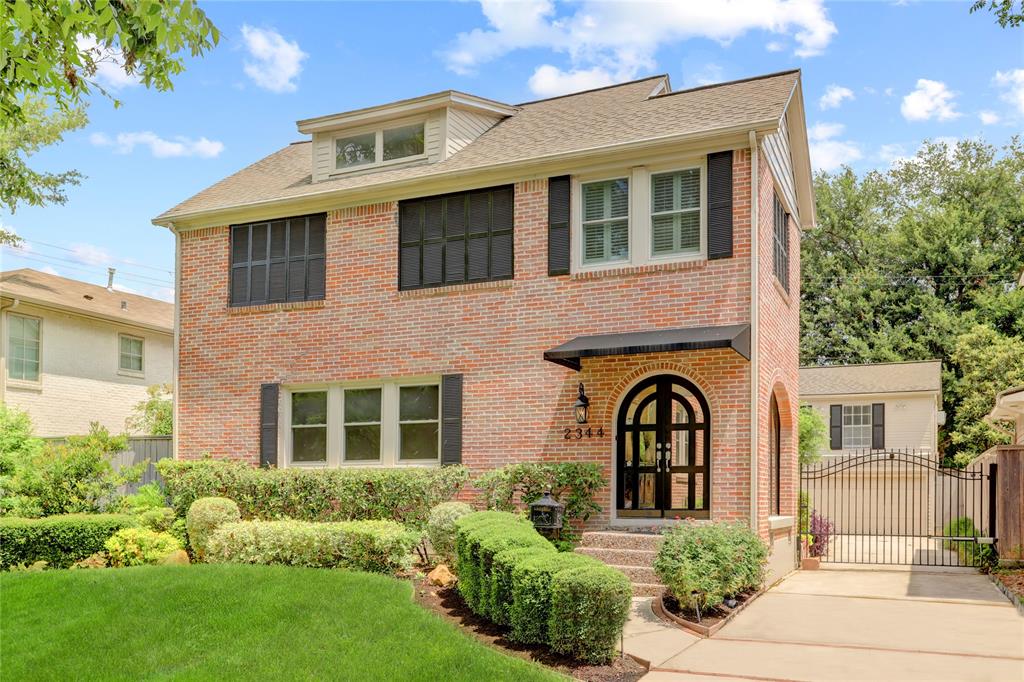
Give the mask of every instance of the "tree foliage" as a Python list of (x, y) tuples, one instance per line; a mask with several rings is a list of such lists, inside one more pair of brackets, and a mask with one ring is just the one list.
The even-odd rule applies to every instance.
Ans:
[(827, 443), (827, 426), (824, 419), (819, 412), (809, 406), (801, 406), (798, 415), (798, 460), (801, 465), (812, 464), (819, 461)]
[(171, 384), (160, 384), (147, 387), (147, 398), (136, 404), (131, 415), (126, 420), (126, 429), (131, 432), (157, 436), (171, 435), (173, 430), (173, 390)]
[(1014, 8), (1014, 0), (977, 0), (971, 5), (970, 12), (973, 13), (986, 8), (996, 16), (996, 20), (1002, 28), (1011, 27), (1017, 27), (1024, 23), (1024, 1), (1019, 1), (1017, 9)]
[(62, 111), (74, 110), (93, 89), (110, 96), (96, 78), (99, 69), (113, 66), (148, 87), (163, 91), (172, 89), (172, 78), (184, 70), (182, 52), (201, 56), (219, 42), (219, 32), (193, 0), (2, 0), (4, 29), (0, 34), (0, 94), (0, 119), (14, 125), (24, 125), (26, 96), (35, 95), (50, 100)]
[[(925, 143), (915, 157), (884, 172), (872, 171), (860, 178), (849, 169), (815, 177), (818, 226), (804, 234), (802, 244), (801, 363), (806, 364), (840, 364), (941, 358), (943, 362), (944, 407), (949, 418), (940, 443), (947, 456), (973, 457), (995, 441), (997, 431), (970, 426), (991, 409), (995, 387), (1002, 389), (1013, 383), (1007, 368), (1014, 364), (1024, 332), (1024, 290), (1018, 282), (1024, 269), (1024, 145), (1015, 137), (1001, 151), (979, 140), (962, 140), (953, 147), (940, 143)], [(980, 347), (973, 341), (981, 324), (993, 341)], [(1007, 355), (1000, 364), (987, 361), (997, 352)], [(973, 408), (967, 397), (989, 406)], [(983, 360), (966, 349), (971, 347), (987, 357)]]

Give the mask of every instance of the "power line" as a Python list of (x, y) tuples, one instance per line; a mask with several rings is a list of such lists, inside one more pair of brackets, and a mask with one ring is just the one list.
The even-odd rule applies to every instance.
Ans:
[[(88, 269), (92, 267), (103, 267), (79, 263), (42, 254), (28, 254), (16, 252), (16, 257), (52, 266), (57, 266), (64, 270), (68, 270), (91, 276), (101, 276), (99, 272)], [(150, 278), (141, 278), (130, 275), (119, 277), (133, 283), (155, 286), (173, 287), (173, 283), (169, 281)], [(65, 263), (74, 263), (69, 265)]]
[[(168, 269), (136, 262), (131, 260), (123, 259), (107, 255), (105, 259), (111, 261), (156, 271), (161, 273), (173, 275), (173, 270)], [(77, 250), (32, 239), (23, 239), (23, 241), (33, 244), (61, 250), (69, 253), (78, 254)]]
[[(46, 259), (52, 264), (63, 264), (68, 264), (82, 268), (105, 268), (105, 266), (99, 264), (86, 262), (76, 259), (70, 259), (60, 256), (32, 251), (28, 251), (20, 248), (6, 246), (4, 247), (12, 251), (19, 257), (26, 257), (31, 256), (36, 259)], [(127, 278), (134, 278), (160, 284), (171, 284), (169, 280), (161, 279), (139, 273), (135, 273), (128, 271), (118, 270), (117, 272)]]

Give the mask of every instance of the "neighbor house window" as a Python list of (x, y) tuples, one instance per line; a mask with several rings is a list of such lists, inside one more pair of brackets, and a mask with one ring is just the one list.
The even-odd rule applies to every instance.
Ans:
[(701, 172), (698, 167), (675, 172), (652, 174), (651, 179), (651, 256), (660, 256), (699, 253), (701, 248)]
[(872, 444), (872, 432), (871, 405), (842, 405), (842, 444), (844, 449), (855, 449), (870, 448)]
[(318, 214), (235, 226), (231, 227), (231, 251), (230, 302), (231, 306), (242, 306), (281, 302), (319, 300), (325, 297), (325, 242), (326, 214)]
[(119, 337), (119, 369), (126, 372), (143, 373), (143, 339), (138, 337), (121, 334)]
[(629, 180), (624, 178), (582, 184), (582, 263), (588, 265), (627, 260), (629, 259)]
[(38, 382), (40, 377), (41, 341), (41, 319), (8, 313), (8, 375), (9, 379)]
[(346, 170), (371, 165), (375, 165), (408, 159), (414, 159), (425, 155), (425, 123), (419, 122), (411, 124), (374, 130), (335, 138), (336, 170)]
[(773, 221), (774, 225), (773, 256), (774, 274), (787, 293), (789, 290), (790, 273), (788, 216), (784, 206), (777, 195), (773, 195)]
[(291, 461), (298, 463), (324, 463), (327, 459), (327, 391), (305, 391), (291, 394), (291, 432), (292, 440)]
[(312, 463), (331, 466), (419, 465), (439, 464), (441, 460), (441, 401), (440, 380), (420, 380), (414, 381), (386, 381), (375, 384), (332, 385), (314, 389), (304, 388), (291, 392), (292, 451), (288, 461), (297, 464)]
[(514, 191), (512, 185), (482, 190), (402, 201), (399, 205), (399, 288), (405, 290), (474, 282), (508, 279), (513, 278), (513, 263)]

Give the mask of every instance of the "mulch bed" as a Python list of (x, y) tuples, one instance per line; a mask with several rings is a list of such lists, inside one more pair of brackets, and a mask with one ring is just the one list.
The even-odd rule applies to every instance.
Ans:
[(700, 613), (698, 618), (697, 612), (683, 607), (674, 596), (667, 592), (662, 597), (661, 604), (665, 611), (680, 619), (685, 621), (693, 626), (692, 630), (703, 636), (710, 636), (728, 619), (735, 613), (742, 609), (747, 603), (760, 594), (756, 592), (743, 593), (736, 596), (736, 605), (731, 608), (724, 604)]
[(552, 651), (546, 646), (520, 644), (507, 639), (507, 628), (495, 624), (474, 614), (465, 604), (456, 588), (442, 588), (431, 585), (425, 580), (415, 580), (414, 585), (416, 602), (456, 625), (477, 639), (508, 654), (536, 662), (576, 679), (591, 682), (635, 682), (647, 672), (646, 668), (628, 656), (617, 657), (608, 665), (588, 665)]
[(990, 577), (993, 579), (1004, 593), (1017, 608), (1020, 613), (1024, 616), (1024, 568), (1016, 569), (999, 569), (993, 572)]

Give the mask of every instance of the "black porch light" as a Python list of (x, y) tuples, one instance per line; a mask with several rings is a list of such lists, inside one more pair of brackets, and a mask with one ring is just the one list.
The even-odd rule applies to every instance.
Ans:
[(584, 424), (588, 423), (589, 407), (589, 400), (584, 391), (584, 384), (580, 381), (578, 388), (578, 397), (574, 404), (574, 413), (575, 419), (578, 424)]
[(546, 530), (560, 530), (563, 526), (564, 505), (552, 497), (550, 491), (545, 491), (544, 495), (540, 498), (530, 503), (530, 518), (535, 528)]

